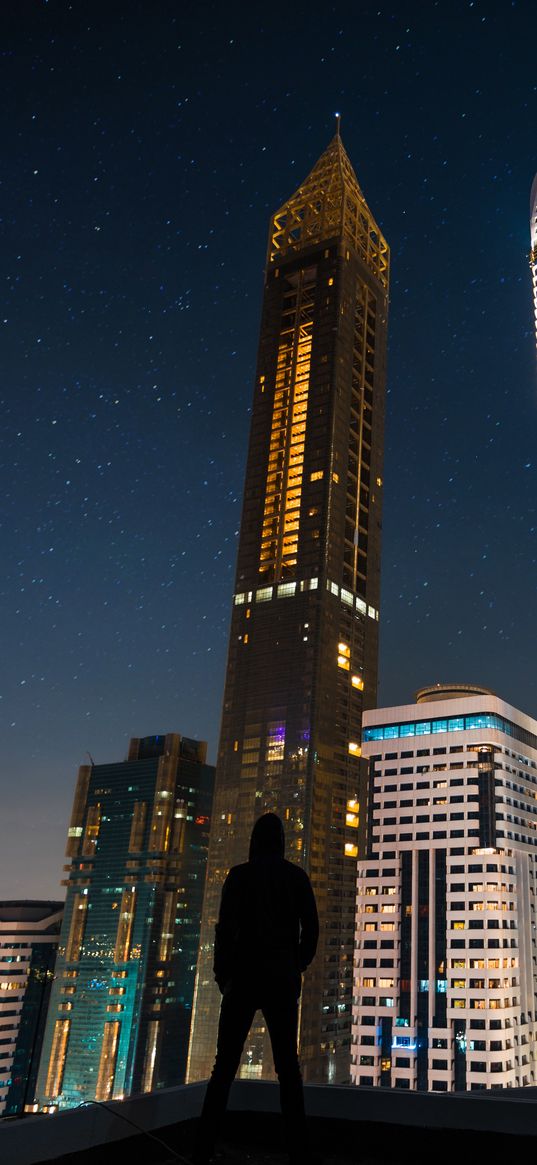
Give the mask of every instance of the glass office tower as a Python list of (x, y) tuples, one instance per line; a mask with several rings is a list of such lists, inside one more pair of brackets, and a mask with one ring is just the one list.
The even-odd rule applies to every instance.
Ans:
[[(188, 1076), (192, 1080), (208, 1076), (214, 1056), (219, 999), (212, 977), (212, 950), (221, 886), (230, 866), (246, 859), (253, 821), (265, 810), (276, 810), (285, 821), (288, 857), (308, 870), (317, 896), (321, 926), (319, 953), (306, 977), (301, 1005), (300, 1046), (306, 1080), (349, 1081), (353, 926), (360, 791), (361, 710), (376, 703), (386, 339), (389, 249), (369, 210), (338, 132), (304, 183), (271, 219), (259, 348), (223, 712)], [(247, 1076), (273, 1074), (264, 1029), (253, 1027), (240, 1071)]]
[(187, 1055), (214, 776), (214, 768), (205, 764), (206, 744), (173, 734), (131, 740), (127, 762), (80, 768), (68, 840), (67, 893), (65, 911), (37, 1085), (38, 1106), (68, 1108), (88, 1099), (104, 1100), (184, 1082)]

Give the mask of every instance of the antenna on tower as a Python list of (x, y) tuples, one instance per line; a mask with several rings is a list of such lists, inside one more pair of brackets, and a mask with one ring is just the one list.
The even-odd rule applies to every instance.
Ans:
[(339, 139), (340, 136), (341, 114), (340, 112), (336, 112), (335, 114), (336, 122), (336, 134)]
[(92, 767), (95, 767), (95, 762), (90, 752), (88, 750), (87, 752), (87, 756), (89, 757), (91, 764)]

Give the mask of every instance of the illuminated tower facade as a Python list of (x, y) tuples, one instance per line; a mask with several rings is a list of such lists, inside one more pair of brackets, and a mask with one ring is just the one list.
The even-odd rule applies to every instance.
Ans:
[(356, 1084), (423, 1091), (451, 1092), (534, 1087), (537, 1077), (536, 1036), (537, 938), (534, 907), (537, 882), (537, 721), (476, 684), (436, 684), (418, 691), (415, 704), (371, 710), (364, 716), (363, 752), (370, 759), (371, 803), (367, 856), (359, 862), (356, 939), (352, 1079)]
[(215, 769), (205, 764), (206, 744), (174, 734), (131, 739), (127, 761), (80, 768), (68, 838), (67, 897), (36, 1090), (38, 1107), (70, 1108), (84, 1101), (109, 1099), (184, 1083)]
[(531, 248), (529, 258), (532, 275), (534, 310), (534, 318), (536, 337), (537, 343), (537, 174), (532, 185), (530, 199), (530, 234)]
[[(360, 792), (361, 709), (376, 704), (386, 340), (389, 254), (337, 133), (305, 182), (271, 219), (259, 348), (219, 752), (188, 1074), (190, 1080), (207, 1077), (213, 1063), (219, 1002), (212, 975), (213, 939), (222, 883), (230, 866), (246, 859), (251, 828), (263, 810), (276, 810), (285, 822), (288, 857), (308, 870), (317, 897), (321, 926), (320, 949), (304, 981), (299, 1038), (304, 1075), (307, 1080), (349, 1081), (350, 1061), (353, 931)], [(262, 1027), (251, 1030), (241, 1069), (243, 1077), (273, 1074)]]

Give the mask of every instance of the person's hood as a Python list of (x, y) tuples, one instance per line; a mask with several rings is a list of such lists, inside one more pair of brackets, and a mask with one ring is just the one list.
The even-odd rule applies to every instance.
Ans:
[(272, 812), (268, 812), (260, 817), (254, 825), (251, 836), (249, 852), (249, 860), (270, 857), (284, 857), (285, 849), (285, 838), (283, 824), (279, 816)]

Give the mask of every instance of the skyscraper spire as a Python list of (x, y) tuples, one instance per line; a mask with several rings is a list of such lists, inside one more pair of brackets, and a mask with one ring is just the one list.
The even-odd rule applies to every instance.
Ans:
[(304, 182), (272, 217), (269, 234), (268, 263), (274, 263), (291, 251), (296, 253), (332, 237), (342, 237), (354, 247), (386, 288), (388, 277), (388, 247), (368, 207), (340, 135), (339, 113), (336, 133)]

